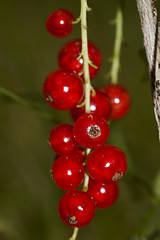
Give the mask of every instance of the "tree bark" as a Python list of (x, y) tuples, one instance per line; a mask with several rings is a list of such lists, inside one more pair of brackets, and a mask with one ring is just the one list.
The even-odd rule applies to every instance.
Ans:
[(159, 140), (160, 138), (160, 25), (158, 19), (157, 1), (155, 0), (137, 0), (137, 4), (141, 22), (141, 26), (144, 38), (144, 45), (146, 53), (148, 64), (149, 73), (151, 84), (152, 95), (154, 111), (159, 133)]

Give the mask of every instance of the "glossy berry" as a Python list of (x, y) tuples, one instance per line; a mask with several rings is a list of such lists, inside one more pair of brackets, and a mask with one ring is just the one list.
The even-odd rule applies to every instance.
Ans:
[(109, 181), (117, 181), (121, 179), (125, 174), (127, 169), (127, 161), (124, 152), (117, 147), (110, 145), (105, 145), (93, 151), (90, 155), (87, 162), (87, 169), (91, 177), (96, 181), (105, 183)]
[(84, 163), (86, 158), (86, 154), (85, 150), (80, 147), (76, 150), (75, 150), (69, 154), (74, 154), (72, 155), (76, 156), (77, 160), (82, 161), (80, 162)]
[(59, 124), (51, 130), (49, 139), (50, 143), (50, 144), (52, 148), (58, 155), (62, 155), (66, 153), (69, 153), (78, 148), (78, 144), (75, 139), (73, 135), (73, 129), (72, 125), (68, 124)]
[(104, 144), (107, 140), (109, 136), (109, 126), (106, 120), (99, 116), (94, 113), (92, 114), (85, 114), (79, 117), (76, 121), (74, 126), (73, 127), (73, 133), (76, 140), (82, 147), (93, 149), (99, 147)]
[(80, 77), (69, 70), (57, 70), (50, 74), (45, 81), (43, 87), (43, 93), (45, 98), (49, 105), (56, 109), (63, 110), (69, 110), (75, 107), (82, 99), (84, 94), (83, 83)]
[[(68, 43), (62, 47), (59, 53), (58, 60), (59, 58), (59, 66), (62, 68), (68, 69), (78, 74), (82, 72), (83, 70), (83, 57), (78, 58), (81, 52), (82, 45), (81, 44), (81, 39), (77, 39)], [(90, 78), (92, 79), (97, 75), (101, 65), (101, 55), (99, 50), (95, 44), (89, 41), (88, 42), (88, 50), (89, 58), (93, 63), (93, 64), (97, 66), (97, 69), (96, 69), (91, 66), (89, 66)], [(83, 74), (82, 77), (83, 79)]]
[[(65, 157), (68, 157), (68, 155), (72, 155), (76, 156), (77, 160), (81, 161), (83, 163), (84, 162), (86, 158), (86, 154), (85, 150), (80, 147), (78, 148), (77, 149), (72, 151), (72, 152), (65, 154)], [(54, 159), (55, 160), (60, 157), (60, 155), (56, 155)]]
[(60, 200), (58, 208), (59, 215), (63, 222), (70, 226), (75, 227), (81, 227), (87, 225), (93, 218), (95, 214), (95, 206), (94, 201), (87, 192), (79, 191), (81, 190), (73, 190), (64, 194)]
[[(90, 105), (90, 109), (91, 113), (95, 113), (100, 116), (107, 120), (108, 120), (109, 117), (111, 113), (111, 106), (109, 98), (101, 91), (95, 88), (95, 95), (92, 91), (91, 94)], [(77, 118), (84, 114), (85, 114), (85, 107), (83, 106), (81, 107), (75, 107), (75, 108), (71, 110), (71, 114), (74, 121), (75, 119), (75, 122)], [(82, 103), (84, 100), (83, 98)]]
[(64, 37), (68, 35), (72, 30), (73, 29), (73, 25), (72, 22), (74, 21), (74, 17), (71, 12), (65, 9), (59, 9), (55, 11), (47, 18), (46, 25), (46, 27), (49, 33), (54, 36), (57, 37)]
[(107, 183), (98, 183), (90, 179), (90, 181), (88, 191), (87, 191), (90, 196), (94, 199), (96, 208), (106, 208), (114, 204), (117, 199), (119, 194), (119, 190), (118, 185), (114, 182), (110, 182), (106, 184)]
[(65, 190), (71, 190), (77, 188), (82, 182), (84, 178), (84, 168), (82, 162), (76, 157), (78, 156), (73, 154), (69, 155), (69, 154), (66, 156), (64, 155), (56, 159), (54, 163), (53, 164), (52, 169), (54, 180), (57, 186), (62, 189)]
[(112, 109), (111, 116), (110, 114), (110, 119), (113, 120), (119, 119), (126, 115), (128, 112), (130, 108), (131, 102), (130, 95), (127, 90), (123, 87), (119, 85), (115, 85), (111, 84), (109, 85), (107, 85), (102, 88), (107, 96), (109, 97), (111, 103)]

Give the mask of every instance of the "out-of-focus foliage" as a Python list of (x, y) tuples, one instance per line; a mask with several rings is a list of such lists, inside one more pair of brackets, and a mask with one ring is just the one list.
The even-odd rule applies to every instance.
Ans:
[[(125, 240), (130, 239), (142, 240), (146, 238), (150, 240), (159, 240), (160, 221), (159, 196), (159, 186), (155, 190), (155, 180), (159, 179), (160, 159), (160, 149), (157, 130), (151, 100), (150, 86), (145, 59), (142, 54), (143, 42), (139, 19), (135, 1), (124, 1), (124, 38), (121, 59), (121, 69), (118, 81), (129, 89), (132, 97), (132, 108), (127, 117), (111, 124), (111, 131), (109, 143), (114, 144), (123, 149), (126, 153), (129, 165), (128, 174), (119, 184), (120, 188), (120, 197), (115, 205), (105, 210), (97, 210), (96, 215), (92, 223), (81, 229), (78, 239), (93, 240), (109, 239), (114, 240), (121, 239)], [(12, 101), (6, 97), (0, 95), (0, 107), (1, 111), (0, 126), (0, 167), (1, 171), (0, 178), (0, 240), (61, 240), (68, 239), (71, 234), (72, 229), (64, 225), (58, 217), (57, 208), (59, 200), (63, 193), (50, 181), (49, 172), (52, 165), (54, 156), (52, 151), (46, 144), (50, 130), (54, 124), (34, 111)], [(45, 28), (45, 23), (47, 15), (57, 8), (66, 8), (73, 12), (75, 16), (79, 16), (80, 1), (76, 0), (43, 1), (19, 0), (6, 0), (1, 2), (0, 13), (0, 41), (1, 45), (0, 60), (1, 86), (21, 96), (43, 110), (47, 111), (60, 121), (68, 123), (72, 122), (69, 112), (61, 112), (51, 109), (44, 100), (42, 94), (42, 85), (45, 78), (49, 73), (58, 68), (57, 61), (57, 54), (61, 46), (67, 41), (80, 37), (80, 24), (76, 25), (72, 33), (64, 38), (55, 38), (48, 34)], [(111, 58), (113, 50), (115, 27), (108, 23), (116, 17), (116, 1), (88, 1), (92, 11), (88, 16), (89, 38), (99, 46), (103, 57), (103, 64), (99, 75), (92, 81), (93, 85), (99, 87), (109, 82), (105, 77), (110, 68), (109, 58)]]

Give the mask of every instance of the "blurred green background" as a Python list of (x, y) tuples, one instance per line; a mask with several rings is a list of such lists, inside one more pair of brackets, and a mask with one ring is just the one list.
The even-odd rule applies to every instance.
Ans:
[[(118, 81), (130, 91), (132, 98), (132, 108), (129, 114), (123, 119), (112, 123), (109, 143), (114, 144), (123, 149), (127, 155), (129, 166), (127, 175), (120, 183), (120, 196), (116, 204), (106, 210), (97, 210), (96, 215), (91, 224), (81, 229), (77, 239), (89, 240), (106, 239), (114, 240), (139, 239), (138, 236), (144, 236), (149, 240), (160, 240), (160, 210), (159, 206), (160, 192), (160, 148), (157, 129), (154, 117), (150, 89), (150, 85), (143, 47), (143, 42), (136, 1), (125, 1), (124, 8), (124, 39), (121, 58), (121, 69)], [(71, 236), (72, 229), (64, 224), (58, 217), (57, 208), (59, 200), (64, 192), (56, 187), (49, 177), (54, 155), (46, 143), (51, 129), (54, 123), (36, 112), (19, 104), (0, 94), (0, 107), (1, 111), (0, 126), (0, 234), (0, 240), (65, 240)], [(80, 24), (76, 25), (71, 34), (64, 38), (55, 38), (48, 34), (45, 28), (45, 22), (48, 15), (57, 8), (65, 8), (73, 12), (74, 16), (79, 17), (80, 5), (80, 0), (39, 1), (35, 0), (6, 0), (0, 2), (0, 43), (1, 47), (0, 54), (0, 60), (1, 86), (21, 96), (44, 111), (48, 112), (58, 121), (66, 123), (73, 123), (68, 112), (62, 112), (51, 109), (42, 97), (42, 85), (45, 78), (49, 73), (58, 68), (57, 61), (57, 55), (60, 47), (69, 40), (80, 37)], [(89, 39), (97, 44), (102, 52), (103, 64), (98, 76), (92, 82), (94, 86), (100, 87), (108, 82), (105, 77), (110, 68), (109, 59), (112, 55), (115, 35), (115, 26), (109, 23), (114, 19), (116, 14), (116, 1), (97, 0), (88, 1), (92, 11), (88, 16), (88, 33)]]

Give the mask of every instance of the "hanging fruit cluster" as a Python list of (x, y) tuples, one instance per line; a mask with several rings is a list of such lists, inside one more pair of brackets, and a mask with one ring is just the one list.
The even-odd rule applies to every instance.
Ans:
[[(85, 83), (83, 67), (84, 61), (82, 51), (82, 43), (81, 39), (76, 39), (66, 44), (60, 49), (58, 57), (59, 65), (60, 69), (53, 72), (46, 78), (43, 87), (43, 94), (48, 104), (52, 107), (59, 110), (70, 110), (72, 118), (75, 122), (74, 126), (67, 124), (60, 124), (56, 126), (51, 130), (49, 139), (50, 145), (57, 156), (52, 167), (52, 171), (55, 183), (60, 188), (67, 191), (60, 200), (58, 209), (59, 215), (63, 222), (73, 227), (81, 227), (89, 223), (95, 215), (95, 208), (106, 208), (110, 206), (117, 200), (119, 192), (117, 182), (125, 175), (127, 168), (127, 162), (126, 157), (123, 151), (117, 147), (112, 145), (105, 145), (109, 136), (109, 126), (107, 121), (119, 119), (128, 113), (130, 106), (130, 96), (126, 89), (119, 85), (113, 84), (105, 85), (102, 89), (92, 88), (90, 92), (90, 113), (86, 113), (85, 108), (85, 98), (84, 100), (85, 91), (84, 87)], [(72, 13), (64, 9), (60, 9), (53, 12), (48, 18), (46, 24), (46, 28), (51, 35), (58, 37), (63, 37), (67, 35), (72, 31), (74, 24), (74, 17)], [(97, 75), (101, 65), (101, 54), (97, 46), (88, 40), (88, 54), (90, 62), (89, 70), (90, 78), (93, 79)], [(74, 190), (81, 185), (86, 175), (89, 176), (89, 183), (87, 189), (79, 190)], [(86, 149), (90, 149), (90, 153), (87, 155)]]

